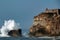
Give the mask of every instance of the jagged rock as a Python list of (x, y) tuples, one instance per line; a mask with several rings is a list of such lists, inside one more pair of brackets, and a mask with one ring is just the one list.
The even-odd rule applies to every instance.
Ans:
[(19, 30), (12, 30), (8, 32), (8, 35), (16, 37), (21, 36), (22, 36), (21, 29), (17, 29)]
[(30, 31), (29, 35), (32, 36), (39, 36), (37, 37), (42, 36), (60, 36), (60, 9), (46, 9), (46, 11), (41, 13), (36, 16), (34, 16), (34, 21), (32, 27), (31, 26)]

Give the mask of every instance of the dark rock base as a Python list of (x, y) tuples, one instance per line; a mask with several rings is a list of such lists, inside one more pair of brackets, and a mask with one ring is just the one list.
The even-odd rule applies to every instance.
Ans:
[(21, 36), (22, 36), (22, 34), (21, 29), (17, 29), (19, 30), (12, 30), (8, 32), (8, 35), (16, 37)]

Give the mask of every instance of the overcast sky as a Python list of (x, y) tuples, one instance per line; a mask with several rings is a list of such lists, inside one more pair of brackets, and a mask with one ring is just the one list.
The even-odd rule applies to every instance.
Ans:
[(4, 20), (13, 19), (17, 22), (19, 22), (21, 24), (21, 28), (24, 29), (30, 29), (28, 28), (32, 25), (33, 21), (33, 18), (34, 16), (39, 14), (39, 13), (43, 11), (47, 8), (51, 9), (54, 8), (52, 9), (56, 8), (54, 9), (59, 8), (60, 8), (60, 2), (59, 4), (60, 1), (58, 0), (0, 0), (0, 28), (3, 24)]

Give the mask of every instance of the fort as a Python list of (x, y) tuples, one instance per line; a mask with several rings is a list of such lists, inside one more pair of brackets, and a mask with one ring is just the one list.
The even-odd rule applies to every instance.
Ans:
[(30, 29), (29, 35), (32, 36), (38, 36), (36, 37), (45, 36), (60, 36), (60, 9), (51, 9), (45, 8), (47, 9), (43, 12), (42, 12), (39, 14), (35, 16), (34, 15), (34, 20), (33, 24)]

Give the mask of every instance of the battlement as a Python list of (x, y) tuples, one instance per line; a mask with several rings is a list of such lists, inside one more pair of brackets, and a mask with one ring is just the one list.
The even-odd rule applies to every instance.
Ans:
[(60, 9), (50, 9), (46, 8), (45, 13), (57, 13), (55, 14), (60, 15)]

